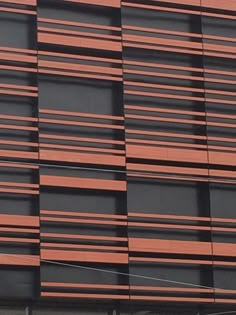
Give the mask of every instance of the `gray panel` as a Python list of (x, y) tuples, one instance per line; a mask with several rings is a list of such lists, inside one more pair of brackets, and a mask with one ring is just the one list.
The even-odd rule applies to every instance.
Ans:
[(193, 183), (182, 183), (175, 181), (170, 182), (152, 181), (144, 181), (129, 181), (128, 186), (128, 211), (135, 212), (143, 212), (166, 214), (196, 216), (202, 214), (201, 212), (206, 213), (206, 209), (204, 205), (207, 199), (208, 193), (206, 186)]

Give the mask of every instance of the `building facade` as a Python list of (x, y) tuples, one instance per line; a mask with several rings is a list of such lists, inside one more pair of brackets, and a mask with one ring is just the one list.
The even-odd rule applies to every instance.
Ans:
[(0, 314), (67, 315), (81, 314), (86, 315), (199, 315), (236, 310), (236, 77), (236, 0), (1, 0), (0, 5)]

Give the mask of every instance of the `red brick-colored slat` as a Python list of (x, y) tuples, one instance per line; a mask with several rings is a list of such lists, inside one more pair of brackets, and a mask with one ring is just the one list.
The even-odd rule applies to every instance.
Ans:
[(9, 150), (0, 150), (0, 156), (3, 157), (11, 157), (29, 159), (37, 159), (38, 157), (38, 153), (36, 152), (27, 152), (23, 151)]
[(118, 156), (105, 154), (83, 153), (67, 152), (52, 150), (48, 150), (40, 149), (40, 159), (44, 160), (53, 161), (69, 162), (74, 163), (86, 163), (102, 165), (109, 165), (124, 166), (125, 164), (125, 156)]
[(125, 143), (124, 141), (116, 140), (103, 139), (95, 138), (80, 137), (72, 136), (68, 136), (52, 135), (39, 133), (41, 134), (39, 135), (41, 139), (53, 139), (57, 140), (74, 141), (83, 142), (108, 144), (121, 145), (123, 146)]
[(90, 5), (106, 6), (111, 7), (119, 8), (120, 6), (120, 0), (63, 0), (67, 2), (80, 3), (84, 3)]
[(68, 36), (52, 34), (46, 34), (39, 32), (38, 34), (38, 38), (39, 42), (53, 44), (69, 46), (75, 47), (79, 47), (104, 50), (116, 51), (120, 51), (122, 50), (121, 43), (119, 42), (103, 40), (99, 39), (100, 40), (94, 39), (80, 38), (73, 36)]
[(0, 232), (4, 232), (5, 234), (5, 232), (20, 233), (26, 233), (35, 234), (39, 233), (39, 229), (33, 229), (27, 228), (29, 229), (23, 228), (10, 228), (0, 227)]
[(26, 243), (39, 244), (40, 242), (41, 241), (37, 239), (25, 238), (8, 237), (0, 237), (0, 242), (11, 243)]
[(83, 217), (98, 218), (109, 219), (126, 220), (128, 216), (124, 215), (115, 215), (103, 213), (95, 213), (77, 212), (66, 211), (48, 210), (40, 210), (40, 214), (49, 215), (65, 216)]
[(236, 153), (232, 153), (220, 152), (209, 151), (209, 162), (213, 164), (226, 165), (236, 165)]
[(59, 75), (66, 76), (84, 78), (88, 78), (95, 79), (113, 81), (122, 81), (122, 77), (116, 76), (112, 76), (100, 74), (84, 73), (70, 72), (63, 70), (65, 71), (52, 70), (47, 68), (45, 69), (40, 67), (38, 71), (40, 73), (55, 75)]
[[(85, 146), (68, 145), (64, 145), (47, 143), (41, 143), (40, 146), (41, 148), (60, 149), (75, 151), (84, 151), (91, 152), (104, 153), (112, 154), (121, 155), (125, 154), (125, 150), (109, 149), (101, 148), (87, 147), (89, 146), (83, 147)], [(0, 139), (0, 143), (1, 145), (1, 141)]]
[(38, 31), (41, 31), (47, 33), (55, 33), (67, 35), (72, 35), (91, 38), (95, 38), (115, 40), (121, 41), (121, 36), (117, 35), (111, 35), (98, 33), (88, 32), (82, 31), (84, 32), (69, 30), (65, 29), (61, 29), (49, 27), (38, 27)]
[(92, 284), (78, 283), (68, 283), (50, 282), (41, 282), (41, 286), (47, 287), (64, 288), (79, 288), (98, 289), (102, 289), (121, 290), (128, 290), (129, 288), (129, 286), (125, 285), (118, 285), (100, 284), (96, 284), (90, 283)]
[(127, 264), (128, 262), (128, 254), (118, 253), (103, 253), (97, 252), (85, 251), (87, 252), (81, 251), (70, 251), (56, 250), (52, 250), (42, 249), (41, 252), (41, 258), (44, 259), (49, 260), (66, 261), (87, 262), (109, 263), (122, 264)]
[(200, 288), (192, 288), (170, 287), (151, 286), (132, 286), (131, 284), (130, 288), (131, 290), (140, 291), (150, 291), (157, 292), (155, 291), (169, 292), (173, 292), (198, 293), (214, 293), (214, 289)]
[(9, 167), (12, 168), (16, 168), (31, 169), (39, 169), (39, 166), (35, 165), (27, 164), (29, 165), (25, 164), (13, 163), (9, 163), (1, 162), (0, 165), (0, 167), (9, 168)]
[(146, 301), (160, 301), (179, 302), (189, 302), (208, 303), (214, 303), (216, 299), (212, 298), (203, 298), (185, 297), (175, 297), (177, 296), (169, 297), (155, 296), (131, 295), (130, 298), (131, 300)]
[(31, 189), (35, 188), (39, 188), (39, 185), (37, 184), (22, 183), (18, 182), (0, 182), (0, 186), (13, 187), (18, 187), (33, 188)]
[(197, 255), (211, 255), (212, 251), (210, 242), (183, 241), (171, 240), (155, 239), (133, 238), (129, 238), (129, 247), (131, 251), (143, 252), (164, 253), (180, 254)]
[[(109, 63), (122, 64), (122, 60), (121, 59), (107, 58), (99, 57), (87, 56), (76, 54), (78, 55), (72, 54), (61, 53), (44, 51), (38, 51), (39, 55), (48, 56), (58, 57), (74, 59), (86, 60), (91, 61), (104, 62)], [(0, 49), (1, 51), (1, 47)]]
[(40, 266), (40, 257), (37, 255), (20, 255), (22, 254), (13, 255), (1, 254), (0, 257), (0, 265), (7, 265), (26, 266)]
[(61, 218), (55, 217), (41, 216), (40, 219), (42, 221), (49, 222), (53, 222), (58, 223), (56, 222), (71, 223), (85, 224), (87, 225), (91, 224), (92, 225), (106, 225), (121, 226), (125, 226), (128, 224), (125, 222), (120, 221), (102, 220), (95, 220), (83, 219), (67, 218), (65, 217)]
[(215, 242), (212, 244), (213, 248), (213, 254), (217, 256), (223, 256), (232, 257), (236, 257), (236, 244), (226, 243), (215, 243)]
[(212, 218), (206, 217), (186, 216), (172, 215), (162, 214), (158, 214), (152, 213), (154, 214), (148, 213), (141, 213), (129, 212), (128, 215), (129, 217), (146, 218), (158, 219), (171, 220), (178, 220), (197, 221), (210, 222)]
[[(46, 18), (38, 17), (38, 21), (43, 23), (52, 24), (62, 25), (78, 27), (89, 28), (104, 30), (119, 31), (121, 31), (121, 27), (117, 27), (99, 24), (84, 23), (72, 21), (62, 20), (54, 19), (50, 19)], [(54, 54), (58, 55), (61, 54), (62, 57), (62, 55), (61, 53), (50, 52), (51, 53), (49, 54)], [(86, 57), (89, 58), (95, 58), (97, 59), (99, 57)], [(75, 55), (71, 55), (74, 57), (75, 57)], [(76, 59), (80, 57), (79, 54), (78, 57)], [(42, 51), (39, 52), (42, 53)], [(48, 52), (46, 52), (46, 53), (50, 53)]]
[(84, 188), (91, 189), (113, 190), (122, 191), (126, 191), (126, 183), (125, 181), (117, 180), (95, 179), (89, 178), (76, 178), (72, 177), (54, 176), (43, 175), (41, 176), (40, 177), (40, 181), (41, 185), (51, 186), (58, 187)]
[(58, 115), (67, 116), (77, 117), (90, 118), (101, 119), (112, 120), (116, 120), (123, 121), (124, 119), (125, 118), (121, 116), (103, 115), (90, 113), (65, 111), (58, 110), (40, 109), (39, 108), (39, 113), (44, 114)]
[(71, 298), (77, 298), (75, 299), (81, 298), (86, 299), (84, 298), (91, 299), (103, 299), (122, 300), (129, 300), (129, 295), (124, 295), (118, 294), (120, 295), (108, 294), (101, 294), (83, 293), (74, 293), (48, 292), (41, 292), (41, 296), (44, 297), (52, 297)]
[(30, 10), (26, 10), (20, 9), (10, 8), (0, 7), (0, 12), (4, 12), (15, 13), (20, 14), (31, 15), (35, 15), (37, 14), (36, 11)]
[(43, 233), (42, 231), (41, 236), (41, 237), (50, 238), (67, 239), (71, 239), (75, 240), (76, 239), (98, 241), (103, 241), (110, 242), (108, 241), (115, 242), (126, 242), (129, 240), (125, 237), (121, 237), (103, 236), (83, 235), (66, 234), (52, 233)]
[(85, 122), (70, 120), (55, 119), (39, 118), (39, 122), (43, 123), (56, 124), (66, 125), (73, 126), (91, 127), (94, 128), (102, 128), (113, 129), (124, 130), (124, 126), (120, 125), (116, 125), (101, 123), (95, 123)]
[(36, 4), (36, 0), (1, 0), (2, 3), (8, 3), (15, 4), (26, 5), (30, 5), (35, 6)]
[(127, 148), (127, 155), (128, 157), (137, 158), (148, 159), (161, 160), (180, 161), (191, 162), (206, 163), (208, 162), (207, 153), (208, 152), (204, 151), (180, 149), (155, 147), (130, 145), (128, 143)]
[(203, 176), (208, 176), (208, 170), (206, 169), (193, 168), (183, 167), (165, 166), (166, 167), (155, 165), (145, 164), (141, 164), (127, 163), (127, 169), (130, 170), (138, 171), (151, 172), (170, 173), (181, 174), (198, 175)]
[[(168, 224), (148, 223), (136, 222), (130, 222), (129, 221), (128, 226), (133, 227), (148, 228), (167, 229), (175, 229), (180, 230), (178, 229), (185, 230), (192, 230), (207, 231), (211, 231), (211, 227), (202, 226), (194, 225), (196, 226), (190, 225), (186, 225)], [(228, 229), (224, 229), (227, 230), (228, 232)]]
[(236, 4), (235, 0), (228, 0), (224, 2), (217, 0), (202, 0), (202, 6), (208, 8), (218, 9), (225, 10), (236, 11)]
[(109, 251), (120, 252), (126, 252), (128, 251), (128, 247), (120, 246), (116, 246), (90, 245), (86, 244), (86, 245), (77, 244), (59, 243), (47, 243), (41, 242), (41, 248), (49, 248), (54, 249), (60, 248), (68, 250), (66, 249), (80, 249), (100, 251), (104, 251), (111, 252)]
[(0, 214), (0, 225), (10, 225), (15, 226), (34, 227), (39, 227), (39, 217), (33, 216), (16, 215), (12, 215)]
[(64, 69), (69, 70), (86, 72), (97, 73), (102, 73), (116, 75), (120, 75), (122, 74), (122, 70), (117, 68), (107, 67), (95, 66), (79, 64), (72, 63), (68, 63), (51, 61), (39, 60), (38, 64), (40, 68), (41, 67), (51, 68), (60, 69)]

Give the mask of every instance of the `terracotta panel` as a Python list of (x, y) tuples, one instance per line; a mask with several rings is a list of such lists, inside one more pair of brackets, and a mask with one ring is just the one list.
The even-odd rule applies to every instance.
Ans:
[(39, 26), (37, 31), (41, 31), (47, 33), (57, 33), (61, 35), (63, 34), (68, 35), (72, 35), (91, 38), (105, 39), (119, 41), (121, 40), (121, 36), (119, 35), (112, 35), (96, 33), (91, 32), (87, 32), (83, 31), (84, 32), (78, 31), (63, 29), (61, 29), (49, 27), (43, 27)]
[(181, 13), (185, 14), (200, 15), (202, 11), (198, 10), (180, 9), (178, 8), (165, 7), (154, 5), (149, 5), (136, 3), (132, 3), (125, 1), (123, 1), (122, 4), (122, 6), (144, 9), (158, 11), (163, 11)]
[(51, 186), (58, 187), (84, 188), (93, 189), (115, 190), (120, 191), (126, 191), (126, 181), (114, 180), (97, 179), (85, 178), (63, 177), (64, 176), (53, 176), (43, 175), (41, 176), (40, 177), (40, 181), (41, 185)]
[(37, 14), (36, 11), (28, 10), (17, 9), (13, 8), (9, 8), (1, 7), (0, 10), (0, 12), (4, 12), (15, 13), (20, 14), (31, 15), (35, 15)]
[(61, 45), (76, 47), (88, 48), (95, 49), (105, 50), (116, 51), (120, 51), (122, 50), (121, 45), (121, 43), (113, 41), (108, 41), (99, 39), (94, 39), (80, 38), (73, 36), (68, 36), (52, 34), (46, 34), (39, 32), (38, 34), (38, 38), (39, 42), (46, 43)]
[(39, 185), (37, 184), (19, 183), (21, 182), (0, 182), (0, 186), (13, 187), (17, 187), (32, 188), (39, 188)]
[(111, 120), (124, 121), (124, 117), (121, 116), (105, 115), (91, 113), (81, 112), (75, 112), (67, 111), (55, 110), (43, 109), (39, 109), (39, 113), (42, 114), (63, 115), (61, 116), (65, 116), (79, 117), (88, 118), (93, 118), (98, 119)]
[[(121, 31), (121, 27), (117, 27), (99, 24), (84, 23), (80, 22), (70, 21), (64, 20), (52, 19), (40, 17), (38, 17), (38, 21), (43, 23), (52, 24), (63, 25), (79, 27), (90, 28), (105, 30), (120, 31)], [(53, 54), (59, 55), (58, 54), (58, 53), (53, 52)], [(86, 58), (94, 58), (90, 56)], [(77, 58), (81, 56), (79, 54)], [(62, 56), (62, 55), (60, 52), (59, 54)], [(74, 57), (75, 57), (75, 55), (71, 55)], [(42, 51), (39, 52), (42, 53)], [(52, 52), (51, 53), (52, 55)], [(85, 56), (84, 57), (85, 59)]]
[(182, 167), (166, 166), (164, 167), (160, 165), (141, 164), (131, 163), (127, 163), (127, 169), (130, 170), (142, 171), (151, 172), (170, 173), (194, 175), (207, 176), (208, 176), (208, 169), (190, 168), (186, 167)]
[(110, 155), (100, 154), (78, 153), (70, 152), (65, 152), (56, 150), (52, 151), (53, 150), (48, 150), (40, 149), (40, 159), (43, 160), (59, 161), (64, 162), (84, 163), (87, 164), (87, 163), (105, 165), (109, 165), (124, 166), (125, 164), (125, 157), (121, 156)]
[[(14, 61), (24, 62), (31, 63), (36, 63), (37, 61), (37, 60), (36, 56), (30, 56), (21, 54), (7, 53), (0, 52), (0, 58), (1, 60)], [(0, 47), (0, 51), (2, 50)]]
[[(132, 129), (126, 128), (126, 132), (127, 134), (148, 135), (153, 136), (172, 137), (179, 138), (190, 139), (207, 140), (207, 137), (203, 135), (191, 135), (178, 133), (168, 132), (161, 132), (151, 131)], [(208, 137), (208, 139), (213, 140), (217, 140), (222, 139), (224, 142), (223, 138), (215, 137)], [(232, 138), (228, 138), (229, 142), (230, 142), (234, 139)]]
[(128, 119), (134, 119), (141, 120), (146, 121), (144, 120), (152, 121), (169, 122), (186, 124), (199, 125), (206, 125), (206, 122), (204, 121), (189, 119), (172, 118), (166, 117), (149, 116), (141, 115), (127, 114), (124, 116)]
[(7, 163), (3, 162), (1, 163), (0, 161), (0, 167), (6, 167), (17, 168), (32, 169), (36, 169), (40, 168), (36, 165), (34, 165), (28, 164), (28, 165), (16, 163), (12, 162), (14, 163)]
[(188, 216), (184, 216), (178, 215), (173, 214), (173, 215), (162, 214), (158, 214), (154, 213), (153, 214), (147, 213), (140, 213), (130, 212), (129, 210), (128, 215), (130, 217), (147, 218), (158, 219), (171, 220), (196, 221), (209, 222), (213, 219), (209, 217)]
[(210, 163), (214, 164), (225, 165), (231, 165), (235, 166), (236, 164), (236, 153), (232, 153), (220, 152), (209, 151), (209, 159)]
[(1, 2), (6, 3), (18, 4), (25, 5), (30, 5), (35, 6), (36, 4), (36, 0), (1, 0)]
[(101, 294), (83, 293), (68, 293), (50, 292), (41, 292), (41, 296), (44, 297), (52, 297), (71, 298), (78, 298), (96, 299), (94, 300), (101, 299), (105, 299), (122, 300), (129, 300), (129, 296), (127, 295), (123, 295), (105, 294)]
[(164, 7), (151, 5), (142, 4), (126, 2), (127, 1), (123, 2), (122, 1), (122, 6), (138, 8), (142, 9), (163, 11), (180, 13), (185, 14), (197, 15), (201, 15), (211, 17), (221, 18), (225, 19), (236, 20), (236, 16), (235, 15), (223, 14), (206, 12), (198, 10), (181, 9), (177, 8)]
[[(120, 59), (109, 58), (99, 57), (87, 56), (76, 54), (78, 55), (73, 54), (61, 53), (55, 52), (43, 51), (39, 50), (39, 55), (46, 56), (50, 56), (66, 58), (75, 59), (86, 60), (91, 61), (104, 62), (109, 63), (122, 64), (122, 60)], [(0, 49), (1, 51), (1, 47)], [(40, 18), (39, 19), (40, 21)], [(96, 27), (97, 29), (97, 26)], [(113, 28), (112, 29), (113, 31)]]
[(122, 70), (117, 68), (107, 67), (95, 66), (80, 64), (70, 63), (60, 62), (41, 60), (39, 60), (38, 65), (39, 63), (39, 67), (53, 68), (58, 69), (63, 69), (77, 71), (89, 72), (96, 73), (103, 73), (115, 75), (122, 75)]
[[(37, 159), (38, 157), (38, 153), (36, 152), (27, 152), (23, 151), (9, 150), (0, 150), (0, 156), (5, 157), (14, 157), (18, 158), (33, 159)], [(23, 131), (23, 128), (22, 129)]]
[(64, 0), (64, 1), (76, 3), (83, 3), (91, 5), (107, 6), (112, 7), (119, 8), (120, 6), (120, 0)]
[(39, 68), (38, 72), (41, 73), (55, 75), (69, 76), (72, 77), (87, 78), (98, 79), (103, 80), (122, 81), (122, 78), (120, 77), (103, 75), (93, 74), (88, 73), (88, 74), (72, 72), (65, 71), (51, 70), (47, 69)]
[(215, 242), (212, 244), (213, 248), (213, 254), (217, 256), (223, 256), (232, 257), (236, 257), (236, 244), (224, 243), (215, 243)]
[(127, 264), (128, 262), (128, 256), (127, 254), (117, 253), (107, 253), (103, 252), (101, 256), (101, 252), (81, 251), (72, 251), (54, 250), (50, 250), (42, 249), (41, 252), (41, 258), (43, 259), (50, 260), (65, 261), (86, 262), (93, 262), (123, 264)]
[(15, 215), (0, 214), (0, 224), (3, 225), (23, 226), (26, 227), (39, 227), (39, 217), (33, 216)]
[(26, 243), (39, 244), (40, 242), (40, 240), (38, 239), (25, 238), (9, 237), (0, 237), (0, 242), (9, 243)]
[(62, 243), (47, 243), (41, 242), (41, 249), (43, 248), (45, 249), (50, 248), (54, 250), (61, 248), (66, 250), (69, 249), (73, 250), (74, 249), (80, 249), (100, 251), (107, 252), (126, 252), (128, 251), (128, 247), (120, 246), (113, 246), (103, 245), (105, 246), (99, 245), (87, 245), (89, 244), (83, 245), (74, 244)]
[(34, 86), (28, 86), (20, 85), (10, 84), (6, 84), (0, 83), (0, 88), (7, 88), (12, 89), (23, 90), (27, 90), (38, 91), (38, 88)]
[(127, 148), (127, 156), (129, 157), (147, 159), (162, 160), (179, 161), (203, 163), (208, 163), (207, 152), (203, 151), (181, 149), (177, 149), (156, 147), (147, 146), (129, 145), (128, 143)]
[(38, 95), (37, 93), (29, 92), (24, 92), (16, 90), (2, 89), (0, 89), (0, 94), (10, 95), (21, 96), (37, 97)]
[(173, 292), (192, 293), (214, 293), (214, 289), (201, 288), (197, 288), (191, 287), (192, 288), (176, 287), (169, 287), (151, 286), (132, 286), (131, 284), (130, 288), (131, 290), (140, 291), (150, 291), (157, 292), (155, 291), (166, 292)]
[[(195, 144), (179, 142), (165, 141), (147, 140), (138, 139), (134, 138), (127, 138), (126, 142), (128, 143), (145, 145), (149, 144), (150, 145), (156, 146), (175, 147), (188, 149), (187, 148), (197, 149), (201, 149), (206, 150), (209, 148), (211, 148), (211, 146), (206, 147), (208, 146), (205, 144)], [(221, 148), (220, 149), (217, 145), (216, 148), (212, 148), (220, 150)], [(222, 148), (225, 150), (227, 150), (226, 146)], [(163, 169), (162, 172), (166, 172), (166, 169)]]
[(121, 290), (128, 290), (129, 288), (129, 286), (125, 285), (117, 285), (99, 284), (95, 284), (75, 283), (68, 283), (50, 282), (41, 282), (41, 286), (47, 287), (64, 288), (79, 288), (98, 289), (102, 289)]
[(1, 254), (0, 257), (0, 265), (6, 265), (25, 266), (40, 266), (40, 257), (37, 255), (22, 255), (20, 254), (14, 255)]
[(169, 78), (173, 78), (185, 80), (199, 81), (203, 81), (215, 83), (231, 84), (235, 84), (236, 82), (235, 80), (230, 80), (211, 78), (205, 77), (203, 80), (203, 77), (198, 76), (184, 75), (172, 73), (166, 73), (150, 71), (146, 71), (129, 69), (124, 69), (124, 73), (136, 74), (145, 76), (162, 77)]
[(55, 222), (74, 223), (83, 224), (90, 225), (88, 224), (97, 225), (107, 225), (122, 226), (126, 226), (127, 224), (128, 223), (119, 221), (103, 220), (98, 220), (80, 219), (75, 219), (63, 217), (61, 218), (54, 217), (42, 216), (40, 218), (41, 221), (50, 222)]
[(138, 26), (128, 25), (122, 25), (122, 29), (129, 30), (139, 31), (143, 32), (164, 34), (178, 36), (183, 36), (195, 38), (202, 38), (202, 35), (200, 34), (187, 32), (183, 32), (172, 30), (168, 30), (153, 28), (142, 27)]
[[(221, 182), (229, 183), (229, 181), (225, 182), (227, 181), (218, 180), (218, 181), (214, 179), (215, 180), (207, 179), (209, 178), (196, 177), (180, 176), (168, 174), (164, 175), (149, 175), (138, 173), (127, 173), (128, 177), (144, 178), (151, 179), (160, 179), (171, 180), (197, 182), (210, 182), (208, 181), (215, 182)], [(235, 183), (234, 181), (233, 184)]]
[[(83, 146), (69, 145), (65, 145), (46, 143), (42, 143), (41, 141), (40, 146), (40, 148), (60, 149), (64, 149), (66, 151), (85, 151), (90, 153), (94, 152), (98, 154), (99, 155), (105, 153), (105, 156), (109, 154), (110, 156), (114, 155), (115, 158), (118, 155), (123, 155), (125, 154), (125, 150), (111, 149), (91, 147), (87, 146), (88, 147)], [(29, 143), (29, 146), (34, 146), (34, 144)], [(7, 141), (3, 143), (6, 143), (11, 144)], [(1, 143), (2, 143), (1, 139), (0, 142)], [(17, 145), (17, 141), (15, 144)], [(56, 151), (59, 152), (61, 151)]]
[(0, 188), (0, 192), (7, 193), (20, 194), (35, 195), (39, 195), (39, 191), (34, 190), (20, 189), (3, 188)]
[(40, 214), (49, 215), (72, 217), (79, 217), (98, 218), (109, 219), (126, 220), (128, 216), (124, 215), (116, 215), (101, 213), (96, 213), (76, 212), (66, 211), (48, 210), (40, 210)]
[(162, 38), (157, 38), (148, 36), (144, 36), (127, 34), (123, 34), (123, 40), (128, 41), (134, 42), (147, 43), (161, 45), (168, 46), (181, 47), (197, 49), (202, 49), (202, 44), (197, 42), (190, 42), (178, 40)]
[(144, 263), (157, 263), (174, 264), (179, 264), (184, 265), (182, 264), (200, 265), (210, 265), (210, 267), (213, 263), (213, 262), (209, 260), (189, 259), (175, 259), (169, 258), (171, 259), (165, 258), (155, 258), (147, 257), (149, 258), (143, 257), (129, 257), (129, 261)]
[(40, 232), (40, 230), (38, 229), (33, 229), (27, 228), (29, 229), (23, 228), (10, 228), (0, 227), (0, 232), (6, 232), (19, 233), (23, 233), (36, 234)]
[(125, 141), (115, 140), (104, 139), (94, 138), (78, 137), (74, 136), (66, 136), (46, 134), (40, 133), (39, 136), (40, 138), (45, 139), (50, 139), (63, 140), (85, 142), (103, 143), (107, 144), (124, 145), (125, 143)]
[(159, 253), (174, 253), (178, 254), (199, 255), (211, 255), (211, 243), (207, 242), (185, 241), (155, 239), (133, 238), (129, 238), (129, 247), (131, 251), (135, 251)]
[(66, 239), (76, 239), (89, 240), (96, 241), (98, 240), (103, 241), (122, 242), (127, 242), (128, 240), (128, 238), (124, 237), (101, 236), (85, 235), (79, 235), (55, 233), (45, 233), (41, 232), (41, 237), (53, 238)]
[(217, 9), (226, 10), (236, 11), (236, 4), (235, 0), (228, 0), (224, 2), (217, 0), (202, 0), (202, 6), (204, 7)]
[(169, 297), (151, 296), (145, 296), (135, 295), (131, 295), (130, 298), (131, 300), (148, 301), (163, 301), (182, 302), (189, 302), (208, 303), (213, 303), (215, 302), (214, 298), (202, 298), (184, 297), (175, 297), (177, 296)]
[[(128, 225), (128, 227), (139, 227), (145, 229), (143, 228), (147, 228), (166, 229), (173, 229), (179, 230), (179, 229), (183, 231), (184, 230), (188, 230), (205, 231), (211, 231), (211, 227), (202, 226), (194, 225), (186, 225), (172, 224), (168, 224), (160, 223), (162, 224), (156, 223), (151, 223), (133, 222), (129, 222)], [(228, 230), (227, 228), (226, 230)]]
[(101, 123), (83, 122), (71, 120), (53, 119), (43, 118), (39, 118), (39, 122), (43, 123), (54, 124), (58, 124), (72, 126), (79, 126), (95, 128), (100, 128), (113, 129), (124, 130), (124, 126), (120, 125), (116, 125)]

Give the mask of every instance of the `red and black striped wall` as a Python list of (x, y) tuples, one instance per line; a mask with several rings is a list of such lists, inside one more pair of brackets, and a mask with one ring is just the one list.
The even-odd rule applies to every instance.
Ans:
[(0, 300), (8, 299), (46, 301), (116, 301), (120, 303), (161, 303), (227, 305), (236, 304), (236, 241), (236, 0), (203, 0), (1, 0), (0, 6)]

